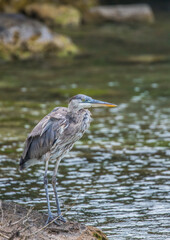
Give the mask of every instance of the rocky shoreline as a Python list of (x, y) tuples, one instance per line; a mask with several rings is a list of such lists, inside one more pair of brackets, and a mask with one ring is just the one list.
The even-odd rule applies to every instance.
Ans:
[(76, 222), (70, 222), (63, 223), (59, 226), (52, 223), (47, 226), (45, 224), (47, 217), (45, 214), (41, 213), (30, 208), (29, 209), (24, 206), (11, 202), (0, 202), (0, 239), (4, 240), (8, 239), (13, 240), (15, 239), (20, 240), (36, 240), (34, 239), (43, 240), (49, 239), (54, 240), (98, 240), (107, 240), (106, 235), (102, 231), (97, 228)]
[[(103, 24), (107, 22), (129, 23), (134, 22), (138, 23), (151, 24), (154, 22), (154, 15), (150, 6), (146, 4), (135, 4), (108, 6), (100, 6), (96, 0), (90, 1), (82, 1), (81, 4), (77, 1), (66, 1), (61, 4), (56, 2), (46, 0), (42, 2), (38, 1), (31, 1), (23, 0), (15, 1), (11, 0), (7, 2), (3, 0), (0, 0), (0, 60), (5, 61), (9, 61), (18, 59), (23, 60), (38, 57), (44, 58), (48, 56), (67, 56), (80, 54), (80, 48), (67, 36), (60, 34), (60, 28), (72, 28), (74, 32), (74, 27), (81, 27), (82, 24)], [(58, 29), (53, 31), (49, 28)]]

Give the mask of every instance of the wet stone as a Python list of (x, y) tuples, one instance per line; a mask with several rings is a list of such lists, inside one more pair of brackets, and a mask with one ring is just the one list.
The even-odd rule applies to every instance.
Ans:
[(35, 16), (41, 20), (47, 23), (47, 24), (60, 26), (64, 27), (69, 26), (79, 26), (81, 22), (81, 15), (79, 11), (75, 8), (71, 6), (63, 6), (65, 5), (58, 6), (54, 4), (46, 3), (42, 4), (44, 3), (38, 4), (40, 3), (34, 3), (27, 6), (24, 11), (29, 16)]
[(15, 58), (22, 59), (26, 59), (37, 55), (39, 56), (43, 56), (50, 53), (54, 55), (61, 54), (65, 55), (70, 54), (75, 54), (78, 50), (76, 46), (72, 43), (71, 39), (63, 35), (53, 33), (53, 32), (43, 24), (37, 21), (31, 19), (20, 14), (0, 14), (0, 58), (7, 60), (10, 60)]
[(131, 22), (150, 23), (154, 23), (154, 15), (151, 8), (148, 4), (127, 4), (129, 5), (125, 5), (105, 6), (99, 6), (93, 7), (87, 11), (84, 15), (84, 21), (88, 23), (100, 23), (109, 21), (114, 22), (125, 22), (123, 23)]

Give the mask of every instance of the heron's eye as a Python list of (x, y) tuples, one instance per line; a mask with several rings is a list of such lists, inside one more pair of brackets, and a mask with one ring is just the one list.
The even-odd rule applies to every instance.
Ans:
[(83, 102), (87, 101), (83, 98), (82, 101)]

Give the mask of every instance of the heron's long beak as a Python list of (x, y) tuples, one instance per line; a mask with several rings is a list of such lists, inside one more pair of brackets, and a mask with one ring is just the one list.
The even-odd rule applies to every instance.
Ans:
[(93, 99), (92, 99), (91, 103), (90, 101), (91, 107), (117, 107), (117, 105), (110, 103), (97, 100)]

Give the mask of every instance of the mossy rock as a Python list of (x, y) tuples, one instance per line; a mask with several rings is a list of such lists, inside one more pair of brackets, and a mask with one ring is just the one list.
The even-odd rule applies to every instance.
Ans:
[(148, 4), (129, 4), (127, 5), (104, 6), (99, 6), (89, 9), (89, 11), (85, 12), (84, 17), (83, 15), (84, 22), (89, 23), (96, 23), (111, 22), (130, 23), (128, 22), (146, 23), (150, 24), (154, 23), (155, 19), (154, 14), (151, 8)]
[(0, 17), (0, 58), (7, 60), (11, 60), (15, 58), (20, 59), (27, 59), (36, 56), (40, 56), (42, 57), (48, 54), (65, 56), (69, 54), (78, 54), (78, 49), (75, 44), (71, 40), (71, 39), (63, 35), (53, 33), (44, 25), (37, 21), (28, 18), (20, 14), (1, 14)]
[(78, 9), (83, 13), (85, 12), (92, 7), (96, 6), (100, 3), (99, 2), (98, 0), (85, 0), (87, 1), (81, 0), (60, 0), (59, 3), (64, 4), (70, 5), (73, 6)]
[[(22, 11), (28, 5), (32, 4), (37, 4), (41, 7), (42, 4), (52, 4), (67, 5), (65, 6), (69, 5), (68, 7), (71, 8), (70, 6), (74, 7), (82, 12), (83, 12), (94, 6), (98, 5), (98, 0), (85, 0), (87, 1), (81, 0), (0, 0), (0, 10), (4, 12), (10, 13), (14, 13)], [(69, 10), (72, 11), (72, 10), (73, 9)]]
[(34, 3), (27, 6), (24, 11), (29, 16), (35, 16), (40, 19), (46, 22), (46, 23), (53, 24), (65, 27), (66, 26), (79, 26), (81, 22), (81, 15), (79, 11), (75, 8), (71, 6), (67, 6), (61, 5), (63, 6), (58, 6), (53, 4), (47, 3)]
[(16, 13), (22, 10), (24, 7), (32, 2), (35, 2), (32, 0), (0, 0), (0, 10), (7, 13)]

